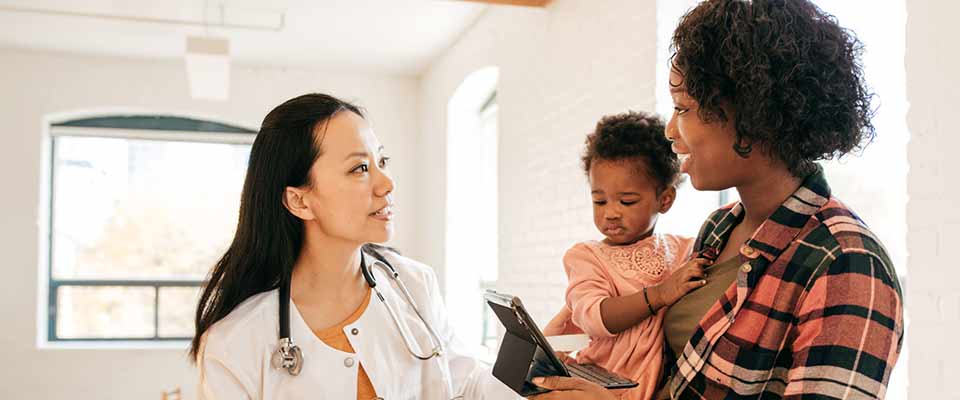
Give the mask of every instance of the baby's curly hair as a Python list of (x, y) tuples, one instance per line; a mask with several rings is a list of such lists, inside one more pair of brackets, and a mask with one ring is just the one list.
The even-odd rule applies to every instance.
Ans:
[(649, 113), (629, 111), (625, 113), (605, 116), (598, 122), (593, 132), (588, 135), (585, 141), (586, 147), (582, 160), (584, 170), (588, 175), (593, 162), (599, 160), (613, 161), (634, 160), (645, 162), (646, 172), (658, 184), (657, 193), (659, 194), (670, 186), (676, 187), (680, 182), (679, 163), (677, 155), (671, 150), (671, 143), (664, 137), (664, 122), (658, 117)]
[(728, 103), (735, 112), (737, 138), (734, 150), (745, 158), (756, 144), (767, 154), (784, 162), (793, 175), (801, 177), (811, 172), (817, 160), (838, 158), (853, 151), (861, 150), (876, 136), (872, 123), (871, 94), (866, 86), (860, 58), (864, 48), (854, 33), (839, 26), (837, 19), (806, 0), (707, 0), (684, 15), (672, 38), (672, 66), (682, 77), (687, 93), (699, 103), (699, 116), (706, 121), (728, 120), (720, 102)]

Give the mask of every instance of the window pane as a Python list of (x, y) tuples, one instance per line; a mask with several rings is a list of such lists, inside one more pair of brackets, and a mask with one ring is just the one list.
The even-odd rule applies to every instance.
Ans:
[(198, 303), (200, 287), (163, 287), (158, 290), (160, 295), (159, 302), (159, 337), (192, 337), (194, 332), (194, 313)]
[(56, 326), (57, 336), (62, 339), (79, 338), (108, 338), (113, 337), (136, 338), (149, 338), (154, 336), (154, 299), (155, 291), (153, 287), (75, 286), (63, 286), (58, 288), (57, 297), (57, 315)]
[(250, 145), (181, 142), (85, 137), (56, 137), (55, 142), (52, 216), (53, 220), (52, 262), (54, 278), (137, 279), (175, 278), (180, 279), (201, 279), (224, 251), (235, 229), (240, 196)]

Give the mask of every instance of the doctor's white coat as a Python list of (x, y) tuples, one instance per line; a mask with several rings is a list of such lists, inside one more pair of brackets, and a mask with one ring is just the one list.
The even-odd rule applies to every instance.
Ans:
[[(290, 318), (292, 340), (301, 347), (305, 359), (300, 376), (295, 377), (271, 367), (271, 358), (277, 347), (278, 337), (278, 290), (252, 296), (211, 327), (205, 335), (199, 357), (201, 399), (357, 399), (358, 366), (362, 364), (379, 397), (389, 400), (427, 399), (449, 399), (461, 396), (465, 399), (516, 399), (517, 395), (495, 378), (475, 360), (463, 355), (463, 346), (456, 339), (446, 317), (446, 312), (433, 270), (425, 265), (385, 251), (384, 256), (398, 272), (424, 316), (444, 342), (445, 355), (424, 362), (411, 356), (384, 305), (374, 294), (359, 320), (343, 328), (356, 354), (345, 353), (326, 346), (313, 334), (291, 301)], [(419, 345), (418, 354), (427, 354), (432, 345), (422, 324), (391, 279), (378, 268), (372, 268), (377, 284), (385, 299), (399, 315), (404, 327)], [(375, 260), (372, 256), (366, 255), (367, 260)]]

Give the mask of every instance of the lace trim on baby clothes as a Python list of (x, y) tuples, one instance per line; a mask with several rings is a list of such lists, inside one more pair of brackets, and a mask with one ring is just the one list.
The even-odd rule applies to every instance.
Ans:
[(646, 240), (627, 246), (612, 246), (597, 242), (592, 246), (625, 277), (632, 278), (642, 275), (649, 279), (659, 279), (667, 272), (667, 263), (664, 252), (674, 253), (664, 239), (658, 235), (648, 239), (654, 242), (648, 244)]

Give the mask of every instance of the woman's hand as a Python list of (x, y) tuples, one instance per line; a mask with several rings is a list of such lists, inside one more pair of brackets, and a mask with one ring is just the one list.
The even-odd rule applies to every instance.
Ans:
[(666, 307), (673, 304), (689, 292), (706, 284), (706, 274), (703, 269), (706, 266), (712, 265), (712, 261), (704, 258), (697, 258), (688, 262), (680, 268), (673, 272), (665, 281), (654, 287), (650, 290), (652, 295), (650, 300), (655, 308)]
[(533, 383), (544, 388), (551, 389), (551, 392), (546, 393), (529, 397), (532, 400), (616, 400), (617, 398), (612, 392), (594, 383), (578, 378), (554, 376), (548, 377), (538, 377), (533, 379)]

